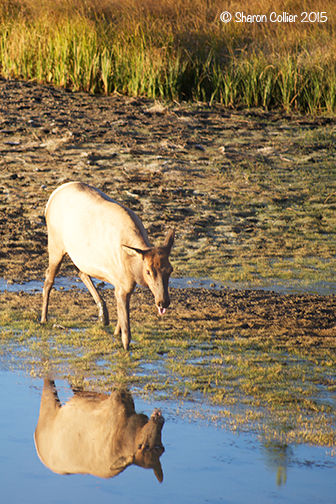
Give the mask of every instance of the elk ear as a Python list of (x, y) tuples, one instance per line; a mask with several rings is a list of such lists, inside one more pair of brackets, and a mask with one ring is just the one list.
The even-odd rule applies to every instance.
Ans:
[(174, 243), (175, 231), (174, 229), (171, 229), (168, 233), (165, 239), (164, 246), (168, 251), (168, 255), (170, 253), (173, 243)]
[(162, 467), (160, 461), (158, 461), (154, 468), (153, 467), (154, 473), (160, 483), (162, 483), (163, 479), (163, 472)]
[(148, 250), (143, 250), (136, 248), (130, 247), (126, 245), (122, 245), (123, 250), (129, 255), (131, 256), (135, 256), (140, 258), (143, 260)]

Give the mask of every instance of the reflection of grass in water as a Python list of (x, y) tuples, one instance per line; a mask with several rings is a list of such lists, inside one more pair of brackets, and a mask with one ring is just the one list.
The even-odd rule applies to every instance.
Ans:
[[(210, 321), (204, 328), (196, 327), (176, 326), (165, 331), (155, 325), (154, 316), (140, 327), (134, 326), (132, 350), (129, 354), (122, 350), (119, 340), (114, 340), (112, 328), (78, 326), (65, 330), (39, 326), (32, 312), (15, 313), (6, 310), (1, 312), (0, 320), (1, 356), (5, 366), (20, 367), (35, 376), (51, 375), (77, 383), (82, 382), (86, 388), (108, 390), (117, 385), (127, 385), (136, 393), (168, 401), (173, 400), (180, 403), (180, 413), (184, 414), (183, 404), (193, 405), (193, 416), (202, 415), (212, 405), (216, 407), (209, 415), (211, 420), (229, 426), (232, 430), (243, 429), (258, 430), (270, 439), (275, 438), (285, 442), (304, 442), (323, 445), (335, 445), (335, 422), (336, 416), (334, 396), (336, 390), (335, 373), (336, 359), (334, 338), (324, 339), (319, 346), (314, 339), (305, 338), (300, 342), (282, 339), (281, 335), (260, 333), (260, 337), (248, 337), (248, 330), (241, 329), (239, 334), (234, 327), (223, 330), (216, 321)], [(71, 312), (64, 319), (72, 320)]]

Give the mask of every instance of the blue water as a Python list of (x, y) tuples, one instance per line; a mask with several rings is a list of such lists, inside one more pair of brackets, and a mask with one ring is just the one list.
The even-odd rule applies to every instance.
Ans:
[[(295, 294), (302, 293), (324, 295), (331, 295), (336, 294), (336, 283), (323, 281), (309, 283), (293, 279), (289, 280), (273, 279), (264, 280), (263, 283), (256, 285), (251, 283), (237, 282), (225, 282), (225, 284), (208, 278), (171, 278), (169, 282), (170, 287), (179, 288), (201, 287), (209, 289), (221, 289), (226, 288), (243, 290), (247, 289), (273, 291), (282, 294)], [(17, 291), (32, 292), (42, 292), (43, 282), (39, 281), (31, 281), (20, 283), (9, 283), (4, 279), (0, 277), (0, 291), (19, 292)], [(74, 287), (81, 289), (86, 289), (83, 283), (76, 277), (56, 277), (54, 287), (58, 289), (68, 290)], [(106, 283), (104, 288), (113, 288), (113, 286)], [(100, 282), (94, 279), (95, 285)]]
[[(136, 411), (150, 414), (155, 406), (160, 406), (166, 419), (162, 435), (165, 452), (161, 458), (165, 480), (160, 484), (151, 470), (132, 466), (114, 478), (105, 480), (88, 475), (72, 475), (64, 476), (53, 473), (40, 462), (35, 450), (33, 435), (38, 418), (42, 386), (42, 380), (36, 380), (8, 371), (0, 371), (0, 483), (2, 504), (88, 504), (97, 503), (172, 504), (224, 503), (255, 504), (281, 503), (292, 504), (334, 504), (336, 499), (336, 449), (303, 446), (281, 447), (268, 447), (251, 434), (236, 435), (213, 425), (206, 425), (196, 421), (192, 423), (176, 418), (169, 410), (169, 403), (153, 404), (145, 403), (134, 397)], [(64, 402), (70, 393), (65, 382), (55, 382), (61, 391), (60, 398)]]

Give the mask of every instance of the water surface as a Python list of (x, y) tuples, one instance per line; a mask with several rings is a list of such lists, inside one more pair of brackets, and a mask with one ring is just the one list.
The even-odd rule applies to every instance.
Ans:
[[(255, 284), (251, 282), (227, 282), (223, 283), (209, 278), (196, 278), (192, 277), (176, 278), (172, 277), (169, 282), (169, 285), (174, 288), (182, 289), (194, 287), (194, 288), (221, 289), (227, 288), (234, 289), (260, 290), (273, 291), (282, 294), (298, 294), (302, 293), (324, 295), (331, 295), (336, 293), (336, 284), (333, 282), (322, 281), (314, 282), (305, 281), (297, 279), (286, 280), (282, 279), (264, 279), (261, 283)], [(30, 292), (42, 292), (43, 285), (42, 281), (33, 280), (21, 283), (11, 283), (0, 277), (0, 291), (19, 292), (17, 291)], [(83, 283), (76, 277), (56, 277), (54, 286), (57, 290), (61, 289), (68, 290), (72, 288), (86, 289)], [(99, 282), (99, 280), (93, 279), (96, 286), (98, 283), (101, 288), (114, 288), (111, 284)]]
[[(165, 478), (161, 484), (156, 479), (152, 470), (131, 466), (114, 478), (105, 480), (88, 475), (72, 475), (64, 476), (53, 473), (40, 462), (35, 450), (33, 435), (38, 418), (42, 386), (42, 380), (34, 380), (22, 374), (6, 371), (4, 362), (0, 374), (0, 402), (1, 406), (0, 429), (0, 470), (1, 502), (5, 504), (65, 504), (98, 502), (102, 504), (119, 503), (184, 503), (245, 503), (256, 504), (269, 503), (304, 504), (311, 503), (334, 504), (336, 492), (336, 450), (318, 447), (269, 445), (251, 434), (235, 434), (202, 421), (188, 422), (173, 414), (169, 402), (151, 404), (134, 397), (136, 411), (150, 414), (155, 406), (160, 406), (166, 419), (162, 437), (166, 452), (160, 457)], [(66, 401), (70, 392), (65, 382), (56, 381), (62, 402)]]

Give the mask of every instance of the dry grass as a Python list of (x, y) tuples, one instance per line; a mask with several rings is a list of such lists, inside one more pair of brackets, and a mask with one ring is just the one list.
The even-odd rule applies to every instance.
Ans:
[[(120, 2), (101, 0), (60, 0), (53, 2), (46, 0), (4, 0), (0, 8), (0, 67), (3, 76), (47, 82), (77, 90), (108, 93), (116, 91), (126, 94), (178, 100), (185, 99), (220, 102), (228, 106), (252, 106), (293, 108), (312, 113), (321, 111), (334, 112), (336, 83), (335, 72), (335, 4), (330, 0), (323, 2), (305, 1), (305, 9), (296, 1), (279, 2), (276, 9), (277, 13), (287, 12), (298, 15), (297, 23), (270, 23), (269, 16), (272, 10), (267, 1), (229, 2), (224, 7), (232, 13), (264, 14), (268, 16), (268, 23), (223, 23), (219, 20), (222, 8), (214, 1), (181, 1), (163, 0), (159, 2), (127, 0)], [(326, 12), (328, 19), (325, 23), (300, 23), (302, 10), (309, 12)]]

